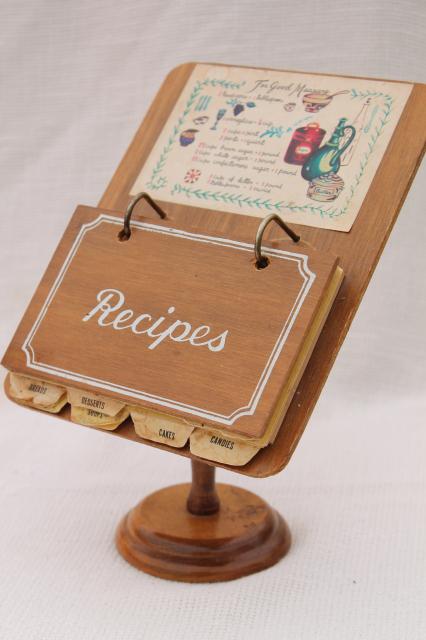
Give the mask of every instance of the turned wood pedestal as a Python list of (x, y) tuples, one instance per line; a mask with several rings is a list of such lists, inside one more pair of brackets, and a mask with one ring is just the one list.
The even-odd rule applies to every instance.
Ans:
[(166, 579), (189, 582), (213, 582), (231, 580), (262, 570), (277, 563), (289, 550), (291, 539), (289, 528), (283, 518), (257, 495), (243, 489), (225, 484), (215, 484), (215, 467), (192, 460), (192, 483), (180, 484), (162, 489), (148, 496), (128, 513), (118, 527), (116, 538), (117, 549), (126, 560), (137, 568), (152, 575)]

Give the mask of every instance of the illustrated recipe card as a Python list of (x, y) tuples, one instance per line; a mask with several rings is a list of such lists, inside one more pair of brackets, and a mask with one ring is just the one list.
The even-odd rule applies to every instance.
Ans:
[(270, 213), (279, 213), (287, 222), (343, 231), (350, 231), (412, 89), (412, 84), (276, 71), (198, 64), (186, 84), (131, 191), (131, 195), (146, 190), (161, 200), (222, 211), (262, 217)]

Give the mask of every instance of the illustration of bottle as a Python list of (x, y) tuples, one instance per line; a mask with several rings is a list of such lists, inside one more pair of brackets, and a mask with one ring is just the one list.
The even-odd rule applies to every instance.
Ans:
[[(311, 181), (320, 176), (332, 172), (337, 173), (340, 167), (340, 160), (343, 153), (351, 143), (356, 133), (355, 128), (351, 125), (347, 125), (347, 118), (341, 118), (333, 132), (328, 142), (314, 152), (302, 167), (301, 174), (305, 180)], [(347, 139), (341, 147), (339, 146), (342, 140), (347, 135)]]
[(307, 160), (320, 145), (326, 132), (320, 127), (318, 123), (309, 123), (307, 126), (301, 127), (295, 130), (291, 139), (283, 160), (287, 163), (297, 165), (303, 165)]
[(356, 134), (351, 144), (341, 156), (341, 166), (348, 166), (352, 159), (359, 142), (361, 135), (361, 133), (364, 129), (371, 100), (371, 98), (367, 98), (363, 105), (361, 109), (351, 124), (356, 129)]

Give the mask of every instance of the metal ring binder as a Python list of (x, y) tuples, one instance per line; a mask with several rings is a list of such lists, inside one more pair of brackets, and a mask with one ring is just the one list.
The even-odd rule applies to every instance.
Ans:
[(254, 245), (254, 249), (256, 261), (256, 267), (260, 269), (264, 268), (270, 263), (267, 257), (262, 255), (261, 250), (262, 240), (266, 227), (274, 220), (289, 236), (296, 244), (300, 240), (300, 236), (293, 231), (277, 214), (270, 214), (262, 220), (258, 228)]
[(152, 199), (148, 193), (144, 192), (140, 192), (132, 199), (127, 208), (125, 216), (124, 221), (123, 227), (119, 233), (118, 236), (120, 240), (128, 240), (131, 235), (130, 221), (135, 206), (141, 199), (145, 199), (150, 205), (158, 214), (164, 220), (167, 216), (161, 207)]

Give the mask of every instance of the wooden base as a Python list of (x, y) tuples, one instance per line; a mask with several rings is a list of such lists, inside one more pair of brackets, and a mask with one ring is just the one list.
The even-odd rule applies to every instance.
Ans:
[[(260, 498), (251, 492), (229, 485), (219, 484), (216, 491), (214, 483), (214, 468), (195, 461), (198, 468), (193, 477), (202, 471), (210, 476), (211, 486), (192, 484), (181, 484), (165, 488), (150, 495), (129, 512), (120, 524), (117, 531), (116, 542), (118, 550), (127, 561), (142, 571), (161, 578), (187, 582), (214, 582), (232, 580), (264, 569), (277, 563), (289, 550), (291, 539), (290, 532), (283, 518)], [(197, 508), (210, 515), (194, 515)]]

